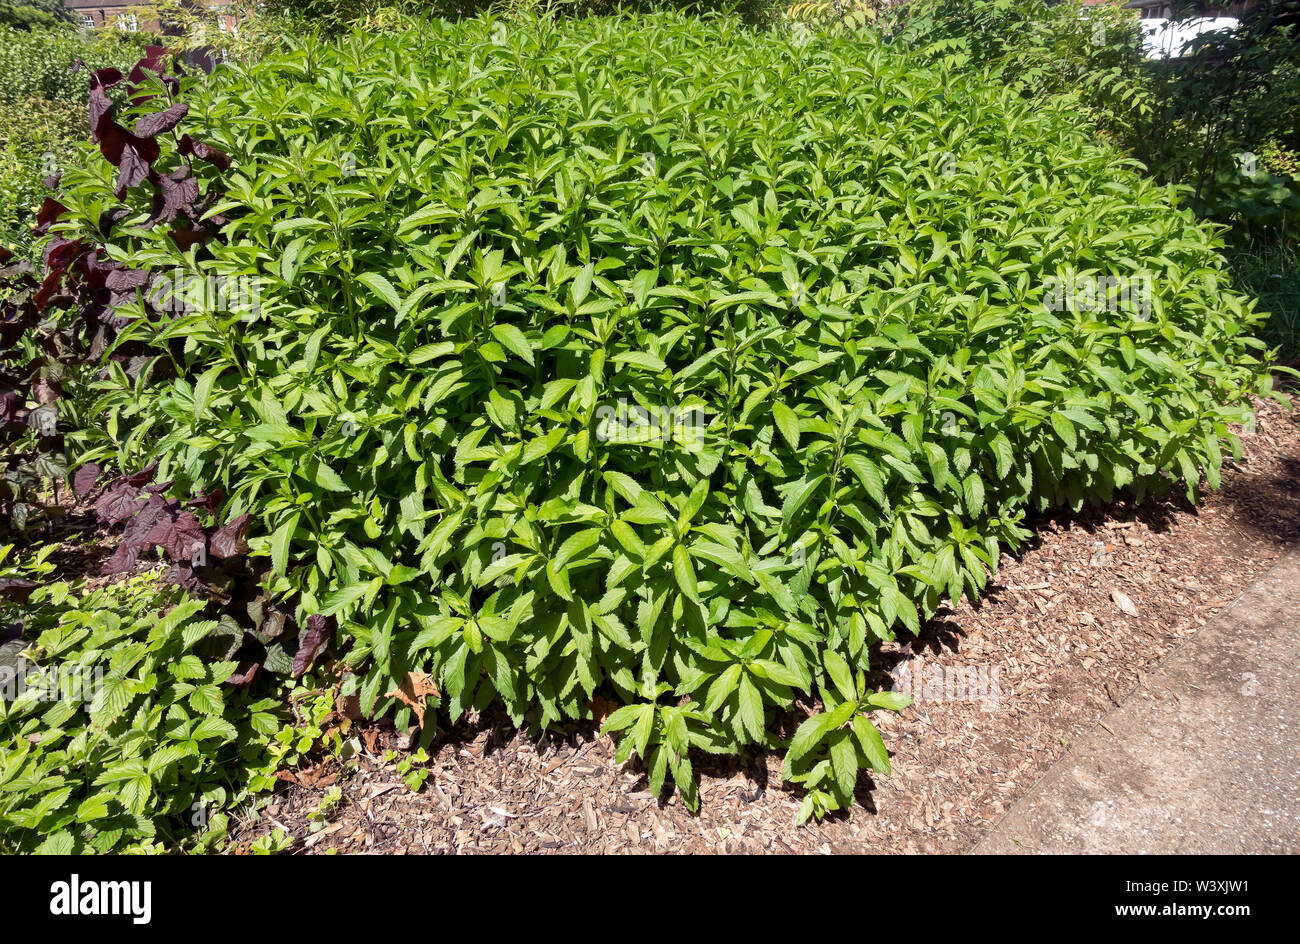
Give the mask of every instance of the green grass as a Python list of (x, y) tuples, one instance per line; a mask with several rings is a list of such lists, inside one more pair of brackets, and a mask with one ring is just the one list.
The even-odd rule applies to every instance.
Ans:
[(1256, 298), (1258, 309), (1268, 313), (1268, 320), (1261, 330), (1261, 338), (1268, 344), (1279, 348), (1279, 360), (1288, 363), (1300, 360), (1300, 249), (1280, 244), (1255, 245), (1228, 248), (1224, 254), (1233, 273), (1235, 283), (1240, 290)]

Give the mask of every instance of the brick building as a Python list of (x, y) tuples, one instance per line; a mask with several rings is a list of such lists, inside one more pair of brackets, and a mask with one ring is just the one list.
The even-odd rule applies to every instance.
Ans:
[[(170, 32), (165, 23), (160, 30), (158, 20), (150, 18), (147, 0), (73, 0), (64, 0), (65, 6), (72, 11), (78, 25), (86, 29), (116, 29), (128, 32), (151, 31), (166, 33)], [(218, 19), (218, 26), (224, 32), (235, 27), (236, 19), (233, 15), (221, 15)], [(228, 6), (231, 0), (202, 0), (210, 9)]]

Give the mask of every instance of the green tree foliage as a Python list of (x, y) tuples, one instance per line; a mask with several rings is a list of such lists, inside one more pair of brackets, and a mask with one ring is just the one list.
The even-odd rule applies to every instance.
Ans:
[(0, 26), (21, 30), (47, 29), (75, 22), (74, 15), (61, 0), (0, 0)]

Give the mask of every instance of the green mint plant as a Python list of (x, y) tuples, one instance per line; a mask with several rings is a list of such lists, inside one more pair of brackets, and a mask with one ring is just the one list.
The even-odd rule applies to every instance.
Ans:
[(802, 785), (807, 791), (797, 815), (798, 822), (850, 807), (859, 771), (866, 768), (883, 775), (891, 772), (889, 756), (879, 732), (867, 715), (874, 710), (900, 711), (911, 703), (912, 698), (897, 693), (871, 691), (866, 688), (864, 672), (860, 669), (855, 673), (836, 652), (828, 650), (824, 655), (825, 670), (831, 685), (819, 684), (824, 709), (805, 720), (793, 736), (786, 752), (783, 776), (787, 781)]
[[(452, 719), (499, 704), (520, 725), (589, 718), (597, 695), (623, 704), (606, 726), (621, 737), (620, 758), (641, 757), (656, 789), (671, 778), (694, 804), (692, 753), (780, 747), (770, 733), (777, 714), (820, 692), (825, 708), (790, 745), (789, 774), (809, 790), (804, 816), (846, 807), (858, 769), (887, 770), (888, 756), (866, 713), (902, 704), (862, 689), (873, 645), (919, 626), (944, 600), (977, 595), (1037, 511), (1180, 489), (1193, 499), (1240, 444), (1230, 429), (1270, 387), (1251, 305), (1231, 289), (1209, 232), (1109, 146), (1088, 136), (1066, 100), (1036, 99), (931, 55), (847, 36), (746, 31), (736, 19), (662, 15), (569, 21), (540, 17), (415, 23), (398, 34), (297, 41), (187, 89), (187, 125), (224, 158), (201, 252), (149, 227), (147, 207), (126, 206), (105, 252), (126, 267), (256, 283), (253, 309), (200, 300), (183, 312), (160, 312), (143, 290), (119, 300), (120, 340), (155, 352), (131, 374), (108, 359), (81, 454), (131, 470), (151, 462), (180, 495), (223, 489), (223, 520), (241, 520), (270, 595), (299, 621), (333, 616), (344, 661), (359, 676), (361, 708), (407, 727), (437, 706)], [(99, 217), (116, 204), (113, 167), (93, 159), (64, 176), (57, 235), (99, 246)], [(1150, 285), (1140, 308), (1104, 292), (1051, 294), (1062, 283)], [(671, 420), (618, 430), (633, 409)]]

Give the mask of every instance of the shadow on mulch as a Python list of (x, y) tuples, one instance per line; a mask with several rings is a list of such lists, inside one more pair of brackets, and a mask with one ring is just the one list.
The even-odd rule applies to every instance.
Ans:
[(41, 536), (40, 542), (58, 542), (46, 560), (55, 567), (51, 577), (56, 580), (73, 580), (99, 576), (104, 563), (113, 551), (113, 546), (105, 541), (109, 538), (108, 531), (100, 531), (95, 515), (88, 510), (71, 512), (48, 533)]

